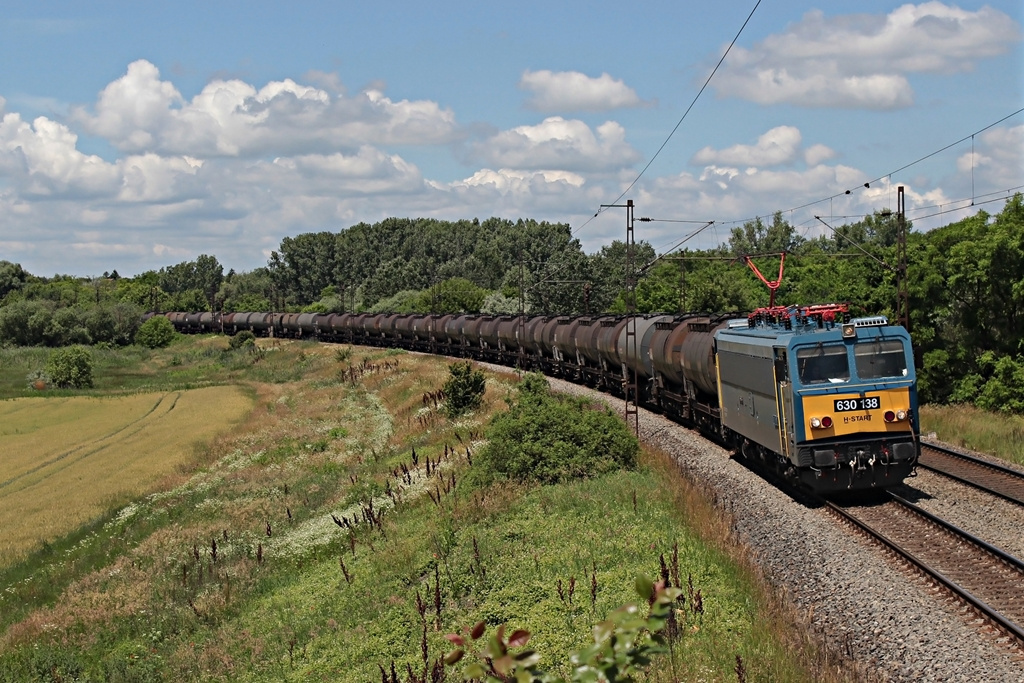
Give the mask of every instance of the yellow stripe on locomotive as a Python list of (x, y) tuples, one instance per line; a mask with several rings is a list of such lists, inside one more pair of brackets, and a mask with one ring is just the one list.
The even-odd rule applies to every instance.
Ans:
[(802, 403), (804, 419), (802, 441), (809, 441), (860, 434), (865, 432), (884, 433), (913, 433), (914, 429), (911, 417), (911, 394), (909, 386), (888, 389), (870, 390), (863, 392), (802, 396)]

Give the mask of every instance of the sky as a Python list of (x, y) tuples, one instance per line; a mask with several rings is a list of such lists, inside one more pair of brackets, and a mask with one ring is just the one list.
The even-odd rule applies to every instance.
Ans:
[(928, 2), (759, 0), (594, 2), (564, 0), (390, 2), (222, 0), (160, 2), (9, 2), (0, 17), (0, 257), (39, 275), (135, 274), (211, 254), (238, 272), (263, 266), (284, 237), (400, 217), (454, 220), (493, 217), (568, 223), (588, 254), (626, 235), (626, 209), (601, 205), (634, 203), (635, 233), (661, 252), (677, 244), (702, 249), (722, 243), (744, 222), (781, 212), (802, 237), (812, 238), (878, 210), (897, 210), (897, 187), (904, 186), (906, 214), (917, 230), (933, 229), (982, 210), (995, 215), (1014, 192), (1024, 190), (1024, 1)]

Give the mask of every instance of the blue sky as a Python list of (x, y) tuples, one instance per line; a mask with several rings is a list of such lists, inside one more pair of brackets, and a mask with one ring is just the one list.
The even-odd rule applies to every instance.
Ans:
[[(666, 140), (757, 1), (716, 2), (432, 2), (208, 2), (6, 2), (0, 27), (0, 256), (38, 274), (132, 274), (212, 253), (236, 271), (259, 267), (285, 236), (346, 227), (391, 216), (455, 219), (493, 216), (569, 222), (589, 253), (624, 235), (625, 215), (620, 209), (594, 214), (628, 188)], [(1024, 107), (1023, 9), (1020, 0), (989, 2), (765, 2), (757, 8), (730, 54), (659, 155), (623, 198), (636, 202), (636, 214), (663, 220), (637, 225), (637, 236), (659, 247), (676, 243), (702, 221), (716, 221), (689, 244), (705, 248), (725, 240), (734, 225), (780, 210), (808, 238), (827, 230), (815, 215), (836, 226), (878, 209), (895, 208), (895, 186), (905, 185), (908, 216), (919, 230), (936, 227), (981, 209), (998, 213), (1007, 194), (1024, 186), (1024, 113), (972, 135)], [(966, 136), (966, 141), (890, 175)]]

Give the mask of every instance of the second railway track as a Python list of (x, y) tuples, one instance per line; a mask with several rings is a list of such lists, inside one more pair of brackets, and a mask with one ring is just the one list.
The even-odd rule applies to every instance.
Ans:
[(889, 499), (877, 505), (842, 506), (828, 502), (831, 511), (881, 543), (939, 583), (1005, 633), (1015, 639), (1018, 648), (1024, 646), (1024, 563), (893, 494), (888, 494)]
[(988, 492), (999, 497), (1024, 506), (1024, 473), (995, 463), (931, 443), (922, 441), (919, 466), (939, 473)]

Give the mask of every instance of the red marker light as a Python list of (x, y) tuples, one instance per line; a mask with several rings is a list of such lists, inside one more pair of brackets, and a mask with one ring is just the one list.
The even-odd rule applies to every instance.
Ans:
[(893, 411), (890, 410), (885, 412), (883, 417), (886, 422), (892, 422), (895, 420), (896, 416)]
[(826, 416), (821, 419), (821, 423), (822, 427), (827, 429), (832, 427), (833, 422), (832, 417)]

